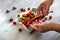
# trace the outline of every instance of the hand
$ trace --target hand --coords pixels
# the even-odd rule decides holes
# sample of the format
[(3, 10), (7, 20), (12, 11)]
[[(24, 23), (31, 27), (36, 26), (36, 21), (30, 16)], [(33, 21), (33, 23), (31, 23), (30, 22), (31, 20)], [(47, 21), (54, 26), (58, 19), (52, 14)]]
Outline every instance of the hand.
[(36, 30), (40, 32), (46, 32), (52, 30), (51, 27), (51, 23), (43, 23), (45, 24), (38, 23), (37, 23), (30, 24), (31, 27)]
[(43, 15), (41, 16), (45, 15), (44, 16), (48, 15), (50, 6), (52, 5), (53, 1), (54, 0), (46, 0), (40, 4), (37, 9), (37, 15)]
[(41, 24), (42, 23), (36, 23), (30, 24), (31, 27), (40, 32), (54, 31), (59, 32), (60, 32), (60, 23), (50, 22), (49, 23), (45, 23)]

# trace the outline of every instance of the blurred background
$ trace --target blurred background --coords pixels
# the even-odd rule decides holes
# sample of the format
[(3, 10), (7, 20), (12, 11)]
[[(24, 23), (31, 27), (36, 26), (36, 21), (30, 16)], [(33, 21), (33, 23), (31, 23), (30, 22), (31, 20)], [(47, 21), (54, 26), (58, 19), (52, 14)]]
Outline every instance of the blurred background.
[[(0, 40), (60, 40), (60, 33), (59, 33), (52, 31), (44, 33), (35, 32), (31, 34), (27, 33), (29, 32), (24, 31), (20, 32), (17, 30), (19, 26), (17, 24), (16, 26), (12, 25), (12, 23), (7, 22), (9, 21), (9, 17), (10, 19), (11, 17), (15, 19), (16, 19), (16, 15), (21, 12), (19, 11), (21, 7), (22, 8), (29, 8), (27, 7), (33, 8), (37, 8), (38, 6), (43, 0), (0, 0)], [(48, 15), (51, 15), (53, 16), (53, 19), (50, 21), (59, 22), (60, 22), (60, 0), (55, 0), (53, 4), (50, 9), (51, 10), (54, 12)], [(10, 13), (6, 14), (5, 12), (6, 10), (10, 10)], [(14, 5), (17, 9), (13, 11), (12, 8)]]

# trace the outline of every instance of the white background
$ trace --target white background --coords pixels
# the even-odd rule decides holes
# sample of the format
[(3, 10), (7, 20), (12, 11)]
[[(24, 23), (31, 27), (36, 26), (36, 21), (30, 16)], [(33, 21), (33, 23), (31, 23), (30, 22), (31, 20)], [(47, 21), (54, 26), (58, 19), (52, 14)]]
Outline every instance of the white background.
[[(19, 8), (23, 7), (24, 8), (30, 7), (33, 8), (34, 6), (34, 8), (38, 6), (41, 1), (42, 0), (0, 0), (0, 40), (60, 40), (60, 33), (55, 32), (53, 31), (52, 33), (52, 31), (45, 33), (40, 34), (39, 32), (35, 32), (31, 34), (30, 34), (27, 32), (23, 30), (24, 31), (20, 32), (17, 30), (19, 26), (17, 25), (15, 26), (11, 24), (13, 23), (9, 23), (8, 19), (12, 17), (15, 19), (17, 14), (19, 13)], [(50, 21), (59, 22), (60, 22), (60, 0), (55, 0), (53, 4), (54, 5), (52, 5), (50, 10), (53, 10), (55, 12), (51, 14), (48, 14), (53, 16), (53, 19)], [(18, 7), (16, 8), (18, 9), (14, 11), (10, 9), (14, 6)], [(8, 14), (5, 13), (5, 9), (6, 11), (8, 8), (11, 12)]]

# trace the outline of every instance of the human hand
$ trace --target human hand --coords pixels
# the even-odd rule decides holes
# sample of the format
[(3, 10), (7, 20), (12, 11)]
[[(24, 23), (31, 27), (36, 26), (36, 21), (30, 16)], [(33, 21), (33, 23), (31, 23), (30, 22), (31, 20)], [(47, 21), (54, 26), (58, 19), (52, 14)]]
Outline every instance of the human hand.
[(44, 16), (48, 15), (51, 4), (52, 6), (53, 0), (46, 0), (40, 4), (37, 9), (37, 15), (43, 15), (41, 16), (45, 15)]
[(40, 24), (42, 23), (36, 23), (30, 24), (31, 27), (36, 30), (40, 32), (44, 32), (53, 31), (60, 32), (60, 24), (58, 23), (52, 22), (48, 22), (50, 23), (46, 23)]
[(42, 23), (44, 24), (38, 23), (34, 23), (29, 25), (31, 26), (31, 27), (36, 30), (40, 32), (46, 32), (51, 30), (51, 23)]

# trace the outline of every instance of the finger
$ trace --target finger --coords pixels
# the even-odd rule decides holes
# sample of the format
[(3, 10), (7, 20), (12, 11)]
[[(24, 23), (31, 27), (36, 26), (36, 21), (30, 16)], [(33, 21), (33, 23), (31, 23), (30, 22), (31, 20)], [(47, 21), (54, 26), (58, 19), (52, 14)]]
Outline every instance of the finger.
[(44, 16), (48, 15), (49, 13), (49, 8), (46, 8), (45, 13), (44, 11)]
[(39, 27), (32, 25), (30, 26), (37, 31), (42, 32), (41, 28), (40, 30)]
[(34, 29), (37, 30), (36, 26), (32, 24), (29, 25)]
[(40, 13), (40, 9), (37, 9), (37, 15), (41, 14)]
[(46, 9), (43, 5), (42, 8), (41, 6), (39, 10), (37, 10), (37, 15), (39, 15), (44, 16), (42, 15), (46, 13), (44, 13)]
[(43, 3), (39, 5), (37, 9), (37, 15), (39, 15), (41, 10), (43, 7)]
[(36, 18), (35, 22), (38, 23), (38, 20)]

